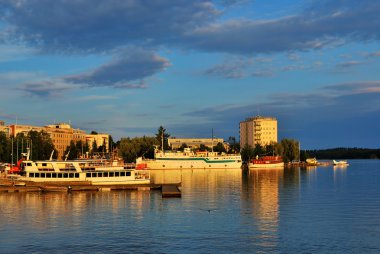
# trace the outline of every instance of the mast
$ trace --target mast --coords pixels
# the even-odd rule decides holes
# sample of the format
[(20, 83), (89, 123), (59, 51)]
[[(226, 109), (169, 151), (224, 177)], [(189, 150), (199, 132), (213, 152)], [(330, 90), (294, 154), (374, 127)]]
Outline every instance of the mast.
[(11, 143), (11, 164), (13, 168), (13, 149), (14, 151), (13, 146), (13, 138), (12, 136)]
[(162, 146), (161, 145), (162, 149), (162, 153), (164, 153), (164, 130), (162, 130), (162, 135), (161, 144)]
[(213, 131), (213, 127), (212, 130), (212, 153), (213, 151), (213, 140), (214, 136)]

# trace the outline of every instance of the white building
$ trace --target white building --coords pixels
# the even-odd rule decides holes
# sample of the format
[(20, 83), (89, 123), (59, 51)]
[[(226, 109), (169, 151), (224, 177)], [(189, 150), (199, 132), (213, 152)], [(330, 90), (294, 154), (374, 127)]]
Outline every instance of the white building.
[(244, 121), (240, 122), (240, 143), (241, 149), (247, 144), (253, 147), (257, 144), (264, 146), (268, 145), (274, 142), (277, 143), (278, 141), (278, 137), (277, 122), (276, 118), (269, 117), (255, 116), (257, 117), (248, 118)]

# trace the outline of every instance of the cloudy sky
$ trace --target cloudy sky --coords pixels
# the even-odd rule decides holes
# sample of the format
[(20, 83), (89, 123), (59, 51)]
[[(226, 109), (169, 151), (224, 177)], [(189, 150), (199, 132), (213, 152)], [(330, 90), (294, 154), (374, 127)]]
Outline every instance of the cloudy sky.
[(212, 127), (217, 137), (239, 136), (239, 122), (252, 115), (275, 116), (279, 122), (279, 138), (294, 138), (300, 140), (302, 148), (359, 147), (380, 148), (380, 2), (372, 0), (208, 0), (107, 0), (0, 0), (0, 119), (9, 124), (17, 122), (21, 124), (46, 125), (55, 122), (70, 122), (73, 127), (110, 133), (116, 139), (128, 136), (153, 135), (162, 124), (174, 137), (210, 137)]

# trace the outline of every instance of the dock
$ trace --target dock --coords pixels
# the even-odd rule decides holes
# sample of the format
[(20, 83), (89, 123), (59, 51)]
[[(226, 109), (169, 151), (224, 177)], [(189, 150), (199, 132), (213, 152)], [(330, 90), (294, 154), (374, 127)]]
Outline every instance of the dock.
[(0, 178), (0, 193), (31, 192), (39, 192), (43, 193), (52, 192), (65, 192), (69, 193), (73, 192), (88, 191), (94, 192), (101, 191), (118, 191), (135, 190), (140, 191), (161, 190), (163, 198), (170, 197), (181, 197), (181, 192), (178, 187), (182, 184), (181, 183), (165, 184), (135, 184), (113, 185), (93, 185), (88, 182), (77, 183), (79, 182), (68, 182), (64, 183), (52, 182), (45, 182), (41, 183), (26, 181), (15, 181), (3, 178)]
[(176, 197), (181, 197), (181, 191), (179, 189), (177, 184), (163, 184), (162, 187), (162, 196), (163, 198)]

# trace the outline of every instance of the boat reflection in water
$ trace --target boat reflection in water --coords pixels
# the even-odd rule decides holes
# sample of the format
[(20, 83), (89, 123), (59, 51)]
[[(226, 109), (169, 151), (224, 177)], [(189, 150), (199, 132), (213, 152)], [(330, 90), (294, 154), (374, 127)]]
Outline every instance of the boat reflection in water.
[(250, 169), (249, 172), (250, 183), (253, 184), (253, 190), (252, 197), (254, 205), (252, 209), (253, 214), (256, 220), (257, 228), (258, 232), (261, 232), (257, 243), (262, 247), (269, 248), (274, 248), (277, 246), (279, 239), (279, 185), (283, 178), (284, 170), (278, 168), (268, 169)]

